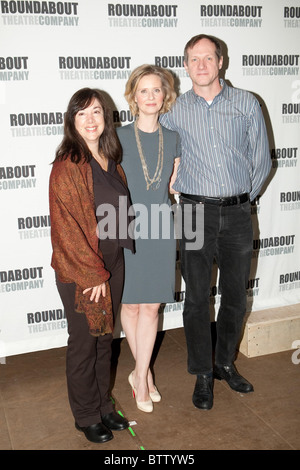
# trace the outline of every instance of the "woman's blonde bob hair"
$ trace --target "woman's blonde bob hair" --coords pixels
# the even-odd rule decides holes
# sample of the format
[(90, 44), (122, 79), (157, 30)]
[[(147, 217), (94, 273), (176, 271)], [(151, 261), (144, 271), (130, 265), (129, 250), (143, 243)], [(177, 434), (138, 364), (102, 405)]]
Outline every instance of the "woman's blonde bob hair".
[(163, 105), (160, 111), (160, 115), (161, 114), (168, 112), (176, 99), (176, 93), (174, 89), (174, 79), (172, 73), (166, 69), (153, 65), (145, 64), (140, 66), (133, 70), (127, 82), (124, 95), (129, 105), (130, 110), (133, 116), (139, 115), (139, 111), (135, 98), (136, 92), (140, 81), (144, 76), (151, 75), (157, 75), (161, 80), (162, 84), (162, 88), (164, 95), (164, 100)]

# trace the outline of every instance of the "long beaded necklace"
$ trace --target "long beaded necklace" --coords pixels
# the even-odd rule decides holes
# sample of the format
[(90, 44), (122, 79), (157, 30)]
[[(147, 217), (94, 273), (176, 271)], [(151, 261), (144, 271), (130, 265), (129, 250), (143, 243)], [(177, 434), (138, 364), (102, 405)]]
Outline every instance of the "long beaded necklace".
[[(163, 167), (163, 136), (162, 129), (160, 123), (158, 123), (159, 139), (159, 144), (158, 159), (156, 169), (153, 178), (150, 178), (146, 161), (143, 152), (141, 143), (137, 123), (137, 119), (134, 123), (134, 127), (135, 135), (139, 156), (141, 161), (145, 179), (148, 191), (151, 186), (153, 190), (157, 190), (159, 188), (161, 180), (161, 176)], [(157, 184), (154, 186), (155, 182)]]

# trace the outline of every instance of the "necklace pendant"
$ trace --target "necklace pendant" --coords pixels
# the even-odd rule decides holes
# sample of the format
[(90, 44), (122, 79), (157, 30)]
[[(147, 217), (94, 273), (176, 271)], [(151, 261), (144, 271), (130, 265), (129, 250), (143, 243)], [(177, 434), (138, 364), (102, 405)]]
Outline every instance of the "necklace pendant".
[(160, 186), (161, 180), (159, 180), (155, 186), (152, 186), (152, 190), (154, 190), (154, 191), (158, 189)]

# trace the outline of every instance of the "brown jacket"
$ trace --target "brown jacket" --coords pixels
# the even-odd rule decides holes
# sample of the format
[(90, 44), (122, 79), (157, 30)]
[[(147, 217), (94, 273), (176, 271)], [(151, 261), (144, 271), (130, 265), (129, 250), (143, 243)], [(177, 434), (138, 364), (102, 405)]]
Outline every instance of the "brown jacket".
[[(59, 281), (66, 283), (76, 283), (76, 288), (75, 310), (86, 314), (89, 324), (91, 334), (96, 336), (100, 334), (111, 333), (113, 329), (113, 317), (110, 292), (108, 281), (110, 274), (105, 268), (103, 258), (99, 248), (99, 241), (96, 231), (97, 223), (95, 211), (92, 170), (89, 163), (83, 162), (76, 164), (69, 159), (61, 161), (55, 161), (51, 172), (49, 186), (49, 194), (51, 229), (51, 238), (53, 251), (51, 265), (57, 274)], [(101, 296), (98, 304), (89, 301), (90, 292), (85, 295), (81, 294), (84, 289), (100, 285), (106, 281), (107, 293), (105, 298)], [(117, 168), (125, 182), (125, 175), (119, 164)]]

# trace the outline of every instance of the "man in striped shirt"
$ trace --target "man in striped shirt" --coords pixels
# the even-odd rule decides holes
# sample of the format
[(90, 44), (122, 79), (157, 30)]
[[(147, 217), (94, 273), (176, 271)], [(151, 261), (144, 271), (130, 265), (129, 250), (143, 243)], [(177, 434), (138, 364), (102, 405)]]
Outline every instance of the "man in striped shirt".
[[(186, 286), (186, 293), (183, 317), (188, 353), (188, 372), (197, 375), (192, 401), (197, 408), (210, 409), (213, 405), (213, 378), (226, 380), (232, 389), (242, 393), (253, 392), (253, 387), (235, 368), (234, 361), (246, 311), (246, 290), (251, 264), (253, 237), (250, 204), (258, 194), (269, 173), (271, 166), (267, 133), (259, 102), (251, 93), (228, 86), (219, 76), (223, 61), (221, 44), (216, 38), (206, 35), (194, 36), (186, 45), (184, 52), (184, 64), (192, 82), (192, 89), (180, 96), (171, 111), (160, 118), (162, 125), (178, 132), (181, 138), (182, 151), (176, 179), (172, 189), (180, 193), (180, 203), (182, 211), (181, 267)], [(209, 306), (210, 287), (214, 258), (218, 265), (221, 302), (217, 318), (217, 336), (214, 365), (212, 359), (212, 348)], [(204, 211), (204, 227), (199, 228), (196, 239), (204, 229), (204, 241), (201, 248), (191, 245), (189, 227), (196, 227), (200, 208)]]

